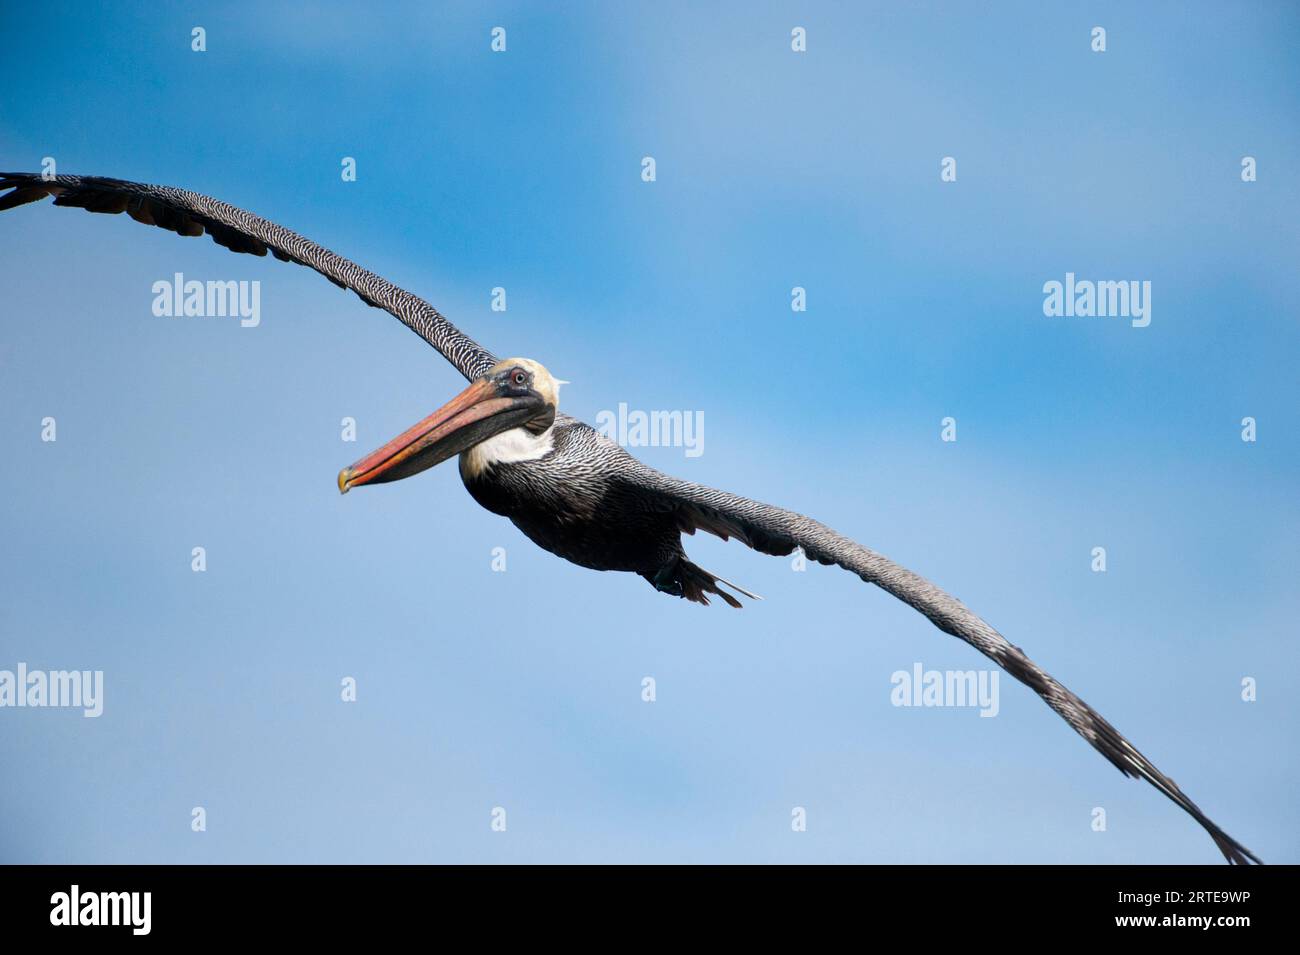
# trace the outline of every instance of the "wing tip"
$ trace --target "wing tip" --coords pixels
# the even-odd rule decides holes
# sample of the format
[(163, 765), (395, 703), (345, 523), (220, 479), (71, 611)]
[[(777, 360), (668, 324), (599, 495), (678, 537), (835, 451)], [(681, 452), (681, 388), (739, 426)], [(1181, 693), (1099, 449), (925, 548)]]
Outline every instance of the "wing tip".
[(0, 172), (0, 194), (0, 212), (44, 199), (55, 193), (54, 183), (42, 179), (38, 174), (9, 172)]

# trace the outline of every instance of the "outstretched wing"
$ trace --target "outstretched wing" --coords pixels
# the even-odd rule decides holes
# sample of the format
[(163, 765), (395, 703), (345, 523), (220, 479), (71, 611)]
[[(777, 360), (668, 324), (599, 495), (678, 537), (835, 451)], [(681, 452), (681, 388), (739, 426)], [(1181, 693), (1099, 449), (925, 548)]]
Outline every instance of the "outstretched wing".
[(37, 174), (0, 172), (0, 193), (0, 212), (53, 195), (56, 205), (76, 207), (99, 213), (125, 213), (138, 222), (163, 228), (184, 236), (200, 236), (207, 232), (216, 243), (236, 252), (265, 256), (269, 250), (276, 258), (311, 267), (337, 285), (355, 292), (367, 304), (388, 311), (440, 352), (469, 380), (476, 379), (496, 362), (494, 357), (444, 318), (432, 305), (348, 260), (279, 225), (212, 198), (184, 190), (107, 178), (59, 175), (47, 179)]
[(967, 642), (1034, 691), (1075, 730), (1125, 775), (1145, 779), (1202, 825), (1231, 864), (1246, 864), (1261, 861), (1217, 826), (1175, 784), (1090, 706), (1030, 660), (1023, 652), (956, 599), (913, 572), (803, 515), (671, 477), (637, 462), (634, 480), (653, 508), (673, 513), (681, 530), (693, 534), (697, 528), (725, 539), (734, 538), (763, 553), (784, 556), (801, 547), (806, 556), (823, 564), (839, 566), (876, 585), (925, 615), (941, 630)]

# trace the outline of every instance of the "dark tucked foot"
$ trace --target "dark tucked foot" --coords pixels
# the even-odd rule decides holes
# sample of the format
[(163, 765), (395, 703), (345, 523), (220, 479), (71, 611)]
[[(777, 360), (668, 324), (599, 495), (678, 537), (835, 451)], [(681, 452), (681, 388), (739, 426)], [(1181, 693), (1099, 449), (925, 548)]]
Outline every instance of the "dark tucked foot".
[(661, 592), (706, 605), (710, 603), (707, 594), (717, 595), (732, 607), (739, 609), (742, 605), (735, 597), (720, 588), (719, 584), (726, 586), (751, 599), (762, 599), (757, 596), (706, 571), (681, 556), (669, 561), (652, 576), (644, 575), (655, 588)]

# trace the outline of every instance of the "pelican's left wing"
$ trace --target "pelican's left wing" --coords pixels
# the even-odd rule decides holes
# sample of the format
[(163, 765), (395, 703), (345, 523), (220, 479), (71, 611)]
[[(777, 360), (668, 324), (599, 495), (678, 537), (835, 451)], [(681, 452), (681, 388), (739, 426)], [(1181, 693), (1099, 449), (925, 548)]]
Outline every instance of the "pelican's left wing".
[(27, 173), (0, 173), (0, 194), (0, 211), (53, 196), (55, 205), (81, 208), (100, 213), (125, 213), (138, 222), (163, 228), (185, 236), (200, 236), (207, 232), (216, 243), (233, 251), (263, 256), (269, 251), (278, 259), (309, 266), (340, 287), (350, 289), (369, 305), (388, 311), (440, 352), (470, 381), (480, 376), (496, 362), (493, 356), (444, 318), (435, 308), (424, 300), (282, 226), (215, 199), (184, 190), (107, 178), (60, 175), (51, 177)]
[(1231, 864), (1259, 863), (1259, 859), (1210, 820), (1180, 789), (1097, 712), (1041, 668), (961, 602), (918, 575), (812, 519), (796, 513), (662, 474), (628, 456), (632, 473), (626, 477), (649, 509), (673, 513), (682, 532), (707, 531), (725, 540), (732, 537), (763, 553), (784, 556), (801, 547), (806, 556), (823, 564), (835, 564), (876, 585), (922, 613), (941, 630), (967, 642), (1035, 692), (1076, 731), (1125, 775), (1145, 779), (1202, 825)]

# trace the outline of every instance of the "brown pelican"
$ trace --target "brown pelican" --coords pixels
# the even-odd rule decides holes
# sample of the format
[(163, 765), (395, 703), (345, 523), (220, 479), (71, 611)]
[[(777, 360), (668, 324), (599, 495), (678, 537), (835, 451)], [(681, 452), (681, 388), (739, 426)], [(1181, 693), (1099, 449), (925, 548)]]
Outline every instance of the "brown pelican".
[(733, 538), (764, 554), (789, 555), (797, 548), (819, 563), (839, 565), (915, 608), (941, 630), (965, 641), (1035, 692), (1124, 775), (1145, 779), (1205, 828), (1230, 864), (1261, 861), (1216, 825), (1164, 774), (1101, 716), (963, 604), (923, 578), (816, 521), (793, 512), (665, 475), (643, 464), (594, 429), (558, 411), (559, 383), (539, 362), (523, 358), (499, 360), (461, 332), (425, 301), (285, 228), (220, 201), (184, 190), (98, 177), (0, 173), (0, 212), (53, 195), (56, 205), (119, 214), (187, 236), (207, 235), (230, 250), (304, 264), (400, 320), (446, 357), (471, 384), (439, 410), (338, 474), (339, 490), (406, 478), (457, 455), (464, 484), (481, 506), (506, 517), (540, 547), (586, 568), (637, 573), (661, 592), (707, 605), (712, 594), (736, 608), (742, 604), (729, 590), (746, 597), (755, 596), (690, 562), (682, 547), (681, 534), (704, 530), (725, 540)]

